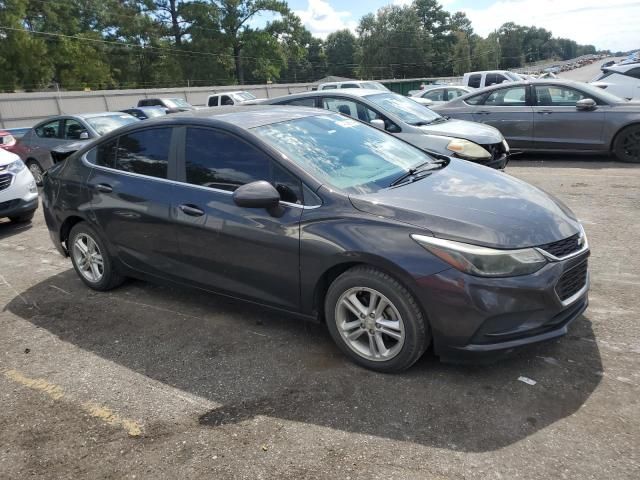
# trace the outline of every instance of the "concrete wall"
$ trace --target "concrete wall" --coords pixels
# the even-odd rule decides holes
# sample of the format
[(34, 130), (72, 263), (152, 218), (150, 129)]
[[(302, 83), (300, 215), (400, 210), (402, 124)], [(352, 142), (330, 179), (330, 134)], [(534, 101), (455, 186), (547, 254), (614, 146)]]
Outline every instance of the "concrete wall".
[[(117, 90), (60, 92), (43, 92), (0, 94), (0, 128), (31, 127), (39, 121), (54, 115), (114, 111), (136, 106), (139, 99), (159, 97), (181, 97), (193, 105), (204, 106), (210, 94), (241, 89), (251, 92), (259, 98), (271, 98), (310, 90), (316, 84), (310, 83), (229, 86), (178, 88)], [(426, 78), (416, 79), (380, 80), (394, 91), (400, 91), (401, 84), (412, 82), (418, 84), (422, 81), (443, 81), (450, 83), (454, 78)]]

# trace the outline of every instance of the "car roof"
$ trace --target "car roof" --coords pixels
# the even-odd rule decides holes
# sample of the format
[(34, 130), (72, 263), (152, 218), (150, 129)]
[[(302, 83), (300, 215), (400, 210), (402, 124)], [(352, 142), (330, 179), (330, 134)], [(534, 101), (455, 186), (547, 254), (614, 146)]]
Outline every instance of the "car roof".
[(237, 90), (233, 91), (229, 91), (219, 92), (209, 95), (210, 96), (227, 95), (232, 94), (243, 93), (247, 92), (244, 90)]
[(512, 88), (518, 86), (524, 86), (540, 84), (554, 84), (572, 86), (579, 89), (584, 83), (575, 81), (557, 78), (536, 78), (534, 79), (510, 82), (505, 82), (480, 89), (474, 90), (470, 94), (476, 94), (499, 89), (504, 88)]
[(326, 115), (333, 113), (321, 109), (302, 107), (282, 106), (260, 105), (250, 105), (248, 106), (227, 106), (201, 109), (187, 112), (183, 112), (156, 119), (150, 120), (156, 122), (168, 121), (165, 119), (180, 118), (209, 119), (221, 121), (232, 124), (243, 129), (252, 129), (252, 128), (306, 117)]
[(271, 101), (281, 100), (285, 98), (302, 98), (310, 96), (327, 96), (356, 97), (364, 97), (376, 94), (384, 94), (395, 93), (393, 92), (386, 92), (381, 90), (371, 89), (365, 89), (360, 88), (356, 89), (341, 89), (303, 92), (294, 94), (277, 97), (267, 100)]

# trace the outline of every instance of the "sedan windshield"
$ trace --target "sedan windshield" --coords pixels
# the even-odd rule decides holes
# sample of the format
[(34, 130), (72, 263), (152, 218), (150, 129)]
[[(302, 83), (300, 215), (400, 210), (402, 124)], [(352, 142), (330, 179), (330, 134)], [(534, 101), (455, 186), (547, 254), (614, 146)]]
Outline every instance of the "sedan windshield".
[(369, 95), (365, 97), (381, 109), (389, 113), (398, 117), (406, 123), (413, 125), (424, 125), (438, 121), (443, 117), (422, 105), (406, 97), (393, 93), (383, 93), (379, 94)]
[(579, 88), (587, 94), (591, 96), (595, 99), (600, 99), (608, 103), (621, 103), (626, 102), (626, 100), (608, 92), (603, 89), (587, 84), (580, 84)]
[(254, 128), (253, 130), (260, 138), (324, 183), (348, 193), (372, 193), (389, 186), (392, 181), (420, 165), (434, 161), (431, 157), (422, 151), (384, 132), (354, 120), (333, 114), (301, 118)]
[(120, 114), (118, 115), (106, 115), (86, 118), (87, 123), (101, 136), (125, 125), (138, 121), (140, 120), (128, 114)]

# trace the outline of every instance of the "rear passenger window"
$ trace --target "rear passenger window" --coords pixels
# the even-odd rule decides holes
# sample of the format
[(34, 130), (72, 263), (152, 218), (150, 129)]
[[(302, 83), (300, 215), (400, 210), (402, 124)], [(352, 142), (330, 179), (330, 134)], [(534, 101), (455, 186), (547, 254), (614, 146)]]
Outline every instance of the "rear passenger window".
[(63, 138), (60, 134), (59, 127), (60, 123), (59, 119), (54, 121), (50, 122), (37, 127), (36, 127), (35, 131), (37, 136), (43, 138)]
[(316, 103), (315, 98), (301, 98), (303, 99), (298, 99), (281, 103), (284, 105), (294, 106), (315, 107)]
[(117, 148), (115, 168), (123, 171), (160, 178), (167, 178), (172, 128), (155, 128), (135, 132), (125, 135), (119, 136)]
[(102, 143), (88, 152), (86, 156), (87, 161), (92, 164), (98, 166), (111, 168), (115, 168), (115, 162), (118, 138)]
[(634, 68), (626, 72), (624, 75), (628, 76), (633, 78), (640, 79), (640, 67), (636, 68)]
[(354, 118), (358, 118), (358, 111), (356, 102), (347, 99), (337, 98), (325, 98), (322, 100), (323, 104), (323, 108), (334, 112), (339, 113), (350, 116)]
[(474, 88), (479, 88), (481, 84), (481, 75), (479, 74), (474, 74), (469, 77), (468, 86)]
[(218, 96), (214, 96), (214, 97), (209, 98), (208, 106), (211, 107), (218, 106)]

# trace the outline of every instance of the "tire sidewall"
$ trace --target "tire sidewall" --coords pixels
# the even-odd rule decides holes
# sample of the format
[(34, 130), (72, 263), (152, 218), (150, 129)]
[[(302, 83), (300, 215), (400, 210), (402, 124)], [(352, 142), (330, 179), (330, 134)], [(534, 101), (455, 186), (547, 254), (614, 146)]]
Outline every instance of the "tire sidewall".
[[(75, 225), (71, 230), (69, 234), (67, 246), (72, 263), (75, 270), (80, 279), (88, 286), (93, 289), (102, 291), (111, 289), (120, 279), (120, 275), (115, 270), (115, 266), (108, 249), (105, 243), (95, 229), (85, 222), (82, 222)], [(81, 234), (89, 236), (97, 244), (103, 259), (103, 266), (104, 272), (99, 282), (91, 282), (82, 275), (76, 263), (73, 251), (73, 246), (78, 235)]]
[(636, 131), (640, 131), (640, 125), (633, 125), (623, 129), (617, 136), (614, 143), (613, 152), (615, 156), (619, 161), (627, 163), (640, 163), (640, 159), (636, 160), (631, 159), (625, 156), (623, 151), (622, 142), (630, 132)]
[[(392, 277), (392, 282), (384, 281), (384, 275), (389, 279), (389, 275), (376, 269), (362, 268), (356, 268), (347, 271), (336, 279), (330, 286), (325, 299), (325, 318), (330, 334), (340, 350), (348, 356), (356, 363), (366, 368), (383, 372), (394, 372), (401, 371), (409, 367), (419, 359), (428, 346), (430, 339), (429, 329), (425, 318), (411, 294), (408, 290)], [(375, 289), (387, 297), (398, 310), (402, 319), (405, 332), (404, 344), (400, 352), (392, 359), (385, 361), (372, 361), (360, 356), (348, 346), (339, 331), (335, 321), (335, 311), (337, 301), (344, 292), (353, 287), (366, 287)], [(383, 275), (373, 275), (372, 272)]]

